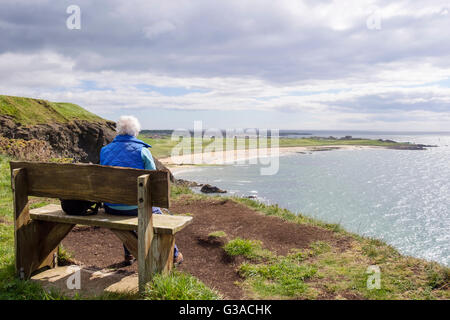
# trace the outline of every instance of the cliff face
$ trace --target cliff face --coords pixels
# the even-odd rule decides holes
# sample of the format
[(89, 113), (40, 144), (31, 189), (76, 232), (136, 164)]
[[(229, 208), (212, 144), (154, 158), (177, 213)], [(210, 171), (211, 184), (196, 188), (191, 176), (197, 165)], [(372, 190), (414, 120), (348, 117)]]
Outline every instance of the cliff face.
[[(36, 139), (42, 141), (46, 141), (57, 156), (72, 158), (77, 162), (94, 163), (99, 163), (99, 156), (101, 148), (111, 142), (117, 134), (115, 130), (116, 124), (111, 121), (94, 122), (83, 120), (74, 120), (67, 123), (54, 123), (30, 125), (25, 126), (18, 123), (10, 116), (0, 115), (0, 136), (12, 139), (18, 139), (29, 140)], [(164, 170), (169, 171), (172, 183), (175, 180), (172, 174), (159, 160), (154, 157), (157, 170)]]
[(27, 140), (36, 139), (47, 142), (56, 153), (61, 156), (71, 158), (78, 162), (87, 162), (98, 163), (100, 150), (105, 145), (112, 141), (116, 135), (115, 128), (115, 123), (110, 121), (94, 122), (83, 120), (75, 120), (65, 123), (53, 123), (30, 125), (25, 126), (15, 122), (13, 118), (9, 116), (0, 116), (0, 134), (6, 138)]

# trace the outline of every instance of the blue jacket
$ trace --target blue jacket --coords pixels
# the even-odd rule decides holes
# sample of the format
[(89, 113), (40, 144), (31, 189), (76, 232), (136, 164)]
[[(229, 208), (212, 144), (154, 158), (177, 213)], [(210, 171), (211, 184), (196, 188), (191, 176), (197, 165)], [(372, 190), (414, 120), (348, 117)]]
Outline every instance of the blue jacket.
[(140, 169), (144, 169), (145, 167), (141, 154), (143, 147), (147, 148), (151, 147), (151, 146), (140, 140), (132, 136), (126, 135), (118, 135), (112, 142), (101, 149), (100, 158), (100, 165), (117, 166), (126, 167)]
[[(100, 156), (100, 165), (116, 166), (140, 169), (146, 169), (145, 162), (143, 161), (142, 154), (143, 149), (151, 146), (133, 136), (127, 135), (118, 135), (112, 142), (101, 149)], [(137, 206), (127, 206), (119, 204), (104, 203), (108, 206), (119, 209), (130, 209), (137, 208)], [(149, 154), (148, 150), (146, 150)]]

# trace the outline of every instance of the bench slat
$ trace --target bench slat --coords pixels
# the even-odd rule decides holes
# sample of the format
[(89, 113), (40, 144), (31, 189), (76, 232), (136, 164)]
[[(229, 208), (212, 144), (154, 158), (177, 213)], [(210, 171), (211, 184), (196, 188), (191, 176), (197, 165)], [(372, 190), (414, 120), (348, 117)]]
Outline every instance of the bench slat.
[[(101, 209), (97, 215), (87, 216), (78, 216), (68, 215), (63, 212), (60, 205), (51, 204), (40, 208), (30, 210), (31, 219), (55, 222), (71, 224), (76, 224), (102, 227), (111, 229), (128, 230), (133, 230), (137, 231), (138, 227), (138, 217), (118, 216), (107, 214)], [(186, 216), (153, 214), (153, 227), (154, 233), (163, 234), (174, 234), (192, 222), (192, 217)]]
[(165, 171), (145, 170), (89, 164), (66, 164), (50, 163), (18, 162), (12, 161), (10, 164), (11, 170), (21, 168), (25, 168), (27, 177), (28, 195), (41, 197), (45, 197), (65, 199), (86, 200), (97, 202), (106, 202), (133, 205), (137, 205), (137, 178), (142, 175), (150, 175), (150, 182), (152, 206), (169, 208), (170, 189), (169, 186), (169, 173)]

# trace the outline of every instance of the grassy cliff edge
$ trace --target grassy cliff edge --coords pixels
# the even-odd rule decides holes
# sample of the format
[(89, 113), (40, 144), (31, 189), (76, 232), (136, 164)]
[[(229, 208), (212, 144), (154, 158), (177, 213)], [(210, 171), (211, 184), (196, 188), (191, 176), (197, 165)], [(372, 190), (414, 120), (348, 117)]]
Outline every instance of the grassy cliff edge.
[(13, 118), (15, 122), (25, 125), (31, 125), (49, 123), (65, 123), (74, 120), (84, 120), (96, 122), (102, 122), (106, 120), (90, 112), (75, 104), (69, 103), (52, 102), (45, 100), (14, 96), (0, 95), (0, 115), (9, 116)]

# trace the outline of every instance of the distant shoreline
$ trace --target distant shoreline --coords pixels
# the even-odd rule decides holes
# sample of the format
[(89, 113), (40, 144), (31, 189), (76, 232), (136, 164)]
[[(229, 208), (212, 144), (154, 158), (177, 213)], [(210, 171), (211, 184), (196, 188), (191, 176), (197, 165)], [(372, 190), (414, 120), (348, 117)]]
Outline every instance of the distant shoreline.
[[(212, 165), (231, 165), (233, 164), (247, 162), (253, 159), (263, 158), (271, 156), (271, 148), (257, 148), (259, 149), (245, 150), (235, 150), (225, 151), (219, 155), (217, 155), (213, 152), (205, 152), (201, 154), (203, 158), (209, 160), (201, 164), (195, 164), (193, 158), (197, 156), (201, 153), (171, 157), (160, 158), (159, 161), (169, 168), (173, 174), (179, 173), (187, 169), (191, 169), (197, 167)], [(322, 146), (310, 146), (288, 147), (279, 147), (278, 156), (284, 156), (299, 153), (308, 153), (321, 151), (342, 150), (353, 150), (376, 149), (387, 149), (387, 147), (381, 146), (346, 145), (326, 145)]]

